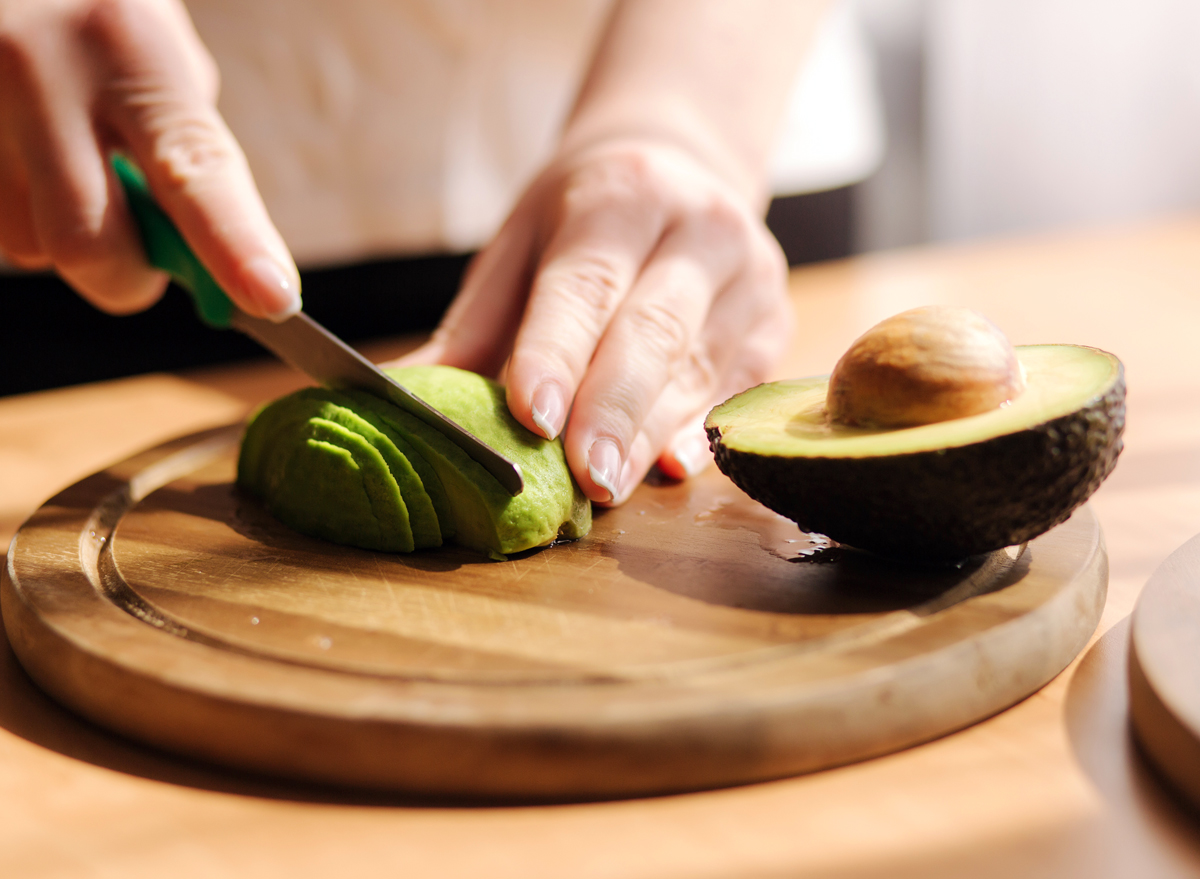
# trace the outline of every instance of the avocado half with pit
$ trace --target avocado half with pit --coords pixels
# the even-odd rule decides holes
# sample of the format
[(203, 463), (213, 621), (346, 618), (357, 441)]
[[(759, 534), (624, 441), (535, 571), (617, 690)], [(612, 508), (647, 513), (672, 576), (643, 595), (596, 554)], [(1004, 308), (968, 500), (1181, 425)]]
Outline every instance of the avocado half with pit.
[(830, 376), (767, 383), (743, 392), (710, 411), (705, 426), (719, 467), (747, 494), (809, 531), (824, 534), (841, 543), (887, 556), (938, 561), (954, 560), (1025, 542), (1066, 520), (1112, 472), (1121, 449), (1125, 415), (1123, 366), (1115, 356), (1094, 348), (1069, 345), (1040, 345), (1013, 348), (1026, 387), (1012, 400), (976, 414), (912, 426), (880, 426), (844, 423), (831, 418), (828, 409)]
[(253, 416), (244, 435), (238, 463), (238, 485), (261, 499), (278, 520), (298, 531), (338, 543), (384, 551), (405, 552), (436, 547), (450, 541), (497, 557), (587, 534), (591, 524), (591, 504), (572, 479), (560, 440), (548, 441), (527, 430), (509, 413), (503, 388), (489, 379), (450, 366), (423, 366), (387, 370), (399, 382), (520, 466), (526, 483), (523, 493), (512, 497), (490, 473), (438, 430), (389, 402), (365, 392), (307, 388), (269, 403)]

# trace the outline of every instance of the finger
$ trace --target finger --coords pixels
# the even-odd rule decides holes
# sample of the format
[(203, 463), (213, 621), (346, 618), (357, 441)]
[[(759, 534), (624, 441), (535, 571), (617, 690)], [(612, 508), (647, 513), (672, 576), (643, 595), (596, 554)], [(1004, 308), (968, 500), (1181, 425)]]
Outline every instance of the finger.
[[(36, 30), (24, 36), (31, 49), (4, 53), (5, 104), (11, 109), (7, 120), (28, 193), (29, 217), (37, 242), (36, 249), (52, 262), (64, 279), (95, 304), (112, 312), (127, 312), (146, 307), (160, 295), (164, 285), (163, 276), (146, 265), (131, 222), (120, 200), (112, 200), (113, 187), (87, 109), (89, 102), (78, 61), (56, 34)], [(13, 175), (7, 185), (22, 189), (22, 179)]]
[[(660, 460), (663, 448), (680, 436), (694, 440), (697, 429), (703, 437), (703, 419), (710, 405), (711, 392), (706, 368), (701, 368), (699, 372), (691, 374), (686, 370), (668, 385), (652, 408), (650, 414), (631, 439), (621, 479), (611, 499), (599, 502), (613, 507), (624, 503), (642, 481), (652, 466)], [(698, 473), (706, 464), (704, 457), (698, 457)], [(711, 457), (704, 442), (704, 452)], [(683, 478), (667, 473), (674, 478)]]
[[(633, 440), (665, 388), (683, 369), (705, 372), (711, 385), (714, 365), (699, 342), (717, 291), (724, 289), (746, 255), (744, 226), (740, 215), (714, 207), (670, 231), (608, 327), (576, 396), (567, 446), (568, 461), (588, 475), (581, 484), (588, 495), (598, 500), (622, 495), (627, 480), (623, 474)], [(737, 334), (744, 318), (738, 315), (726, 331)]]
[(36, 233), (28, 183), (22, 170), (23, 164), (18, 158), (15, 148), (6, 142), (7, 138), (0, 137), (0, 204), (3, 208), (0, 212), (0, 254), (11, 264), (24, 269), (44, 268), (50, 264), (49, 258), (41, 246)]
[[(664, 346), (646, 342), (645, 354), (628, 362), (604, 362), (608, 351), (636, 350), (615, 331), (606, 337), (576, 403), (566, 443), (567, 456), (578, 479), (583, 466), (593, 482), (603, 483), (617, 502), (624, 501), (657, 458), (669, 475), (681, 477), (706, 467), (709, 452), (700, 426), (708, 409), (733, 393), (764, 380), (790, 339), (790, 310), (786, 298), (786, 265), (777, 246), (765, 233), (756, 235), (748, 225), (744, 245), (737, 245), (737, 235), (723, 234), (718, 237), (735, 243), (729, 260), (713, 262), (710, 278), (717, 285), (732, 264), (732, 277), (708, 307), (702, 328), (683, 356), (673, 363)], [(668, 376), (648, 410), (645, 403), (658, 385), (654, 372)], [(610, 377), (615, 369), (624, 370), (625, 382), (614, 382)], [(704, 223), (702, 230), (710, 233), (720, 225)], [(599, 389), (595, 400), (590, 399), (590, 387)], [(713, 257), (717, 249), (711, 248), (701, 251)], [(692, 288), (698, 294), (703, 288), (698, 281)], [(680, 244), (694, 248), (698, 241)], [(664, 450), (673, 460), (664, 460)]]
[(663, 450), (654, 462), (664, 474), (672, 479), (683, 480), (701, 474), (713, 461), (713, 454), (704, 428), (705, 418), (709, 407), (705, 406), (703, 415), (693, 417), (663, 444)]
[(525, 306), (532, 265), (535, 230), (534, 211), (524, 203), (517, 208), (492, 241), (472, 260), (457, 296), (428, 342), (396, 361), (394, 365), (444, 363), (488, 375), (496, 375), (509, 352)]
[(282, 320), (299, 310), (299, 275), (284, 242), (270, 220), (253, 181), (245, 156), (209, 98), (214, 86), (196, 75), (194, 58), (176, 49), (177, 40), (163, 41), (163, 33), (175, 33), (179, 23), (166, 19), (161, 11), (146, 15), (131, 4), (117, 2), (101, 5), (86, 21), (86, 36), (106, 86), (98, 97), (101, 116), (111, 124), (145, 173), (153, 193), (214, 278), (240, 308), (253, 315)]
[(568, 412), (603, 335), (661, 239), (669, 217), (665, 200), (655, 192), (643, 169), (630, 162), (592, 170), (565, 193), (559, 224), (543, 255), (508, 367), (508, 404), (514, 416), (526, 426), (551, 439), (562, 431)]
[[(671, 478), (682, 479), (697, 475), (712, 462), (712, 454), (702, 425), (711, 407), (739, 391), (762, 380), (757, 374), (753, 380), (746, 380), (757, 367), (759, 355), (751, 348), (741, 355), (733, 355), (723, 371), (709, 357), (693, 356), (665, 387), (630, 441), (620, 478), (609, 504), (618, 505), (626, 501), (653, 465), (657, 464)], [(767, 340), (752, 332), (747, 339), (751, 344)], [(774, 332), (765, 327), (766, 333)]]
[[(700, 387), (693, 381), (695, 391), (691, 396), (697, 407), (661, 445), (647, 451), (658, 455), (654, 462), (665, 475), (680, 480), (698, 475), (712, 463), (713, 455), (704, 425), (708, 412), (715, 406), (746, 389), (767, 380), (770, 368), (784, 352), (787, 341), (791, 338), (789, 311), (775, 313), (774, 318), (743, 334), (744, 346), (725, 362), (713, 368), (710, 375), (716, 378)], [(659, 408), (650, 413), (649, 421), (661, 421), (667, 417)], [(664, 435), (663, 429), (652, 423), (643, 433)], [(724, 347), (728, 348), (728, 339), (722, 332)], [(713, 326), (722, 326), (720, 319), (712, 321)], [(671, 392), (679, 394), (681, 389), (672, 387)], [(669, 429), (671, 421), (664, 422)]]
[[(703, 403), (696, 415), (665, 442), (656, 464), (670, 478), (682, 479), (697, 475), (713, 462), (711, 448), (703, 425), (709, 410), (735, 394), (767, 380), (773, 367), (783, 355), (792, 337), (793, 314), (786, 297), (786, 267), (781, 255), (765, 252), (759, 262), (759, 270), (723, 291), (711, 309), (702, 344), (705, 350), (716, 353), (715, 383), (697, 396)], [(736, 345), (729, 345), (730, 338), (740, 340)], [(740, 335), (730, 335), (731, 330)]]

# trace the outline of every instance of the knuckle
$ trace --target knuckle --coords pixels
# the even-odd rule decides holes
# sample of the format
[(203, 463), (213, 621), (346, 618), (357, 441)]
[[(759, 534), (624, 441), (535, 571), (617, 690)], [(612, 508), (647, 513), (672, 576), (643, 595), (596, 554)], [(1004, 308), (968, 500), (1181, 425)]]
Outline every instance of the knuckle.
[(148, 127), (156, 133), (153, 159), (164, 183), (186, 190), (197, 182), (223, 173), (236, 161), (237, 153), (231, 141), (208, 114), (195, 109), (164, 102), (149, 112)]
[(691, 205), (687, 210), (680, 225), (680, 232), (691, 248), (706, 255), (705, 261), (716, 275), (726, 277), (745, 272), (748, 266), (758, 261), (755, 222), (740, 206), (719, 195), (713, 195)]
[(608, 387), (604, 396), (595, 400), (593, 416), (596, 423), (603, 426), (603, 432), (617, 440), (624, 450), (628, 450), (630, 441), (635, 434), (643, 419), (647, 408), (631, 382), (616, 381)]
[(549, 271), (543, 282), (570, 312), (581, 317), (585, 316), (603, 319), (613, 311), (625, 288), (623, 273), (612, 260), (600, 254), (593, 254), (573, 261), (569, 267)]
[(615, 148), (606, 154), (601, 161), (597, 162), (593, 167), (598, 178), (611, 185), (624, 187), (635, 190), (648, 186), (654, 180), (654, 163), (650, 156), (633, 146), (622, 146)]
[(129, 46), (136, 41), (135, 33), (140, 18), (145, 16), (145, 9), (137, 10), (129, 0), (94, 0), (78, 21), (76, 32), (81, 42), (98, 58), (113, 58), (128, 54)]
[(588, 212), (603, 208), (635, 208), (641, 206), (657, 206), (662, 195), (652, 159), (633, 148), (621, 148), (588, 165), (573, 176), (564, 193), (564, 206), (568, 213)]
[(633, 309), (630, 318), (631, 327), (636, 336), (657, 351), (665, 354), (669, 362), (677, 362), (686, 356), (691, 346), (691, 335), (686, 324), (676, 311), (663, 303), (646, 302)]
[(747, 224), (745, 212), (725, 198), (713, 196), (700, 208), (699, 217), (712, 234), (731, 241), (745, 242), (747, 238)]

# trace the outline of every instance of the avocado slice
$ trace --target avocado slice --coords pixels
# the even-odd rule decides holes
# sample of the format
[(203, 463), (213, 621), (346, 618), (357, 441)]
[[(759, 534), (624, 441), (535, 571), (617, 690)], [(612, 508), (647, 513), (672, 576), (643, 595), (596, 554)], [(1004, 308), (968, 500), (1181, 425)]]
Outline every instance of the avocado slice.
[[(365, 406), (351, 396), (326, 389), (308, 389), (305, 393), (323, 394), (343, 408), (369, 424), (390, 440), (415, 475), (416, 482), (408, 481), (401, 484), (401, 491), (410, 507), (410, 514), (413, 507), (423, 512), (428, 501), (430, 524), (437, 533), (424, 543), (415, 541), (418, 549), (438, 546), (454, 537), (454, 516), (446, 492), (436, 471), (424, 455), (420, 454), (404, 435), (394, 429), (369, 406)], [(426, 497), (421, 497), (422, 491)]]
[[(473, 549), (501, 554), (518, 551), (501, 541), (496, 524), (510, 498), (494, 477), (439, 431), (407, 412), (365, 392), (347, 391), (359, 412), (368, 413), (405, 437), (418, 454), (431, 466), (446, 493), (450, 512), (446, 527), (455, 542)], [(540, 540), (520, 548), (540, 545)]]
[(263, 473), (262, 483), (270, 511), (280, 520), (299, 531), (335, 541), (352, 534), (355, 544), (365, 548), (395, 551), (412, 551), (414, 544), (403, 500), (382, 456), (368, 441), (340, 424), (318, 417), (311, 417), (278, 434)]
[[(371, 452), (360, 448), (360, 443), (342, 438), (340, 446), (355, 453), (355, 461), (366, 456), (364, 478), (370, 478), (371, 495), (379, 504), (380, 515), (395, 523), (385, 530), (394, 537), (386, 539), (387, 547), (379, 545), (381, 538), (372, 538), (371, 548), (387, 548), (399, 551), (439, 546), (443, 540), (435, 507), (416, 466), (424, 468), (424, 461), (410, 452), (400, 438), (388, 435), (355, 414), (347, 405), (350, 401), (327, 389), (312, 388), (300, 391), (260, 410), (254, 417), (244, 439), (239, 459), (239, 482), (256, 494), (276, 502), (275, 497), (285, 479), (290, 486), (303, 483), (320, 459), (309, 456), (304, 459), (304, 471), (298, 461), (284, 474), (279, 470), (289, 459), (281, 453), (280, 445), (299, 432), (302, 436), (307, 422), (321, 420), (338, 425), (370, 446)], [(318, 514), (329, 518), (324, 530), (336, 527), (339, 511), (335, 508)], [(289, 492), (289, 503), (298, 503), (298, 497)]]
[(1069, 345), (1017, 346), (1016, 350), (1027, 386), (1022, 394), (1003, 407), (975, 415), (912, 427), (885, 429), (848, 426), (830, 421), (826, 411), (828, 376), (767, 383), (743, 392), (711, 410), (705, 425), (719, 468), (750, 496), (797, 523), (805, 531), (817, 532), (854, 547), (904, 559), (953, 560), (1025, 542), (1067, 519), (1111, 473), (1121, 449), (1125, 417), (1123, 368), (1116, 356), (1094, 348)]
[(307, 388), (260, 408), (249, 422), (239, 457), (238, 484), (263, 499), (277, 518), (298, 530), (337, 542), (375, 549), (406, 551), (436, 546), (448, 539), (497, 557), (549, 543), (557, 537), (575, 539), (590, 531), (591, 505), (570, 477), (560, 441), (546, 441), (522, 427), (508, 412), (503, 387), (474, 374), (448, 367), (414, 367), (395, 371), (397, 379), (518, 463), (525, 474), (526, 490), (511, 497), (493, 476), (438, 430), (387, 401), (364, 392)]

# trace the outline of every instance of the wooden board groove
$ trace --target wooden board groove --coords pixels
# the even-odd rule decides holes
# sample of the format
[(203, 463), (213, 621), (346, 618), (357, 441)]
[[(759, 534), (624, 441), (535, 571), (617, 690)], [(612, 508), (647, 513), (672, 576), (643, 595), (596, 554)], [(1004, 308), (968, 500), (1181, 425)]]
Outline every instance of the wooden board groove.
[(1026, 547), (939, 569), (896, 566), (854, 552), (827, 553), (824, 565), (803, 554), (818, 544), (711, 472), (685, 485), (643, 486), (625, 507), (601, 513), (587, 539), (495, 564), (456, 547), (402, 557), (339, 547), (289, 532), (231, 486), (236, 426), (167, 443), (84, 480), (45, 504), (15, 537), (0, 595), (5, 625), (19, 659), (44, 690), (95, 721), (164, 748), (233, 766), (317, 781), (445, 794), (543, 797), (622, 796), (732, 784), (818, 769), (896, 750), (952, 731), (1001, 710), (1045, 684), (1083, 647), (1100, 617), (1107, 576), (1102, 536), (1089, 509)]

